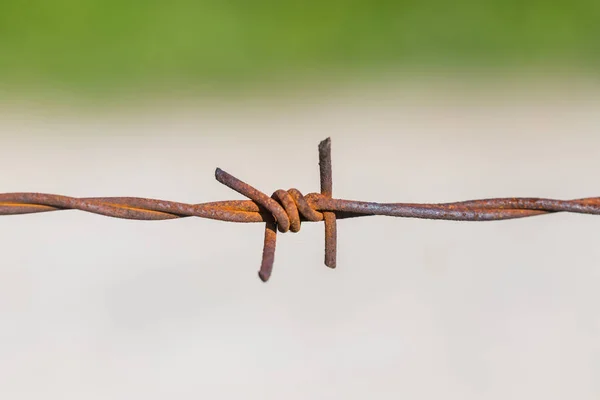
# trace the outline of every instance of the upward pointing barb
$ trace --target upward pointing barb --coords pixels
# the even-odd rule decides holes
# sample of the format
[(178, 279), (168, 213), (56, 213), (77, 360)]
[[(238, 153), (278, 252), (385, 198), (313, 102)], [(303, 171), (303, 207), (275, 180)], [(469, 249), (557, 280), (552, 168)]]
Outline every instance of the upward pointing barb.
[[(332, 175), (331, 146), (331, 139), (328, 138), (319, 143), (319, 158), (320, 174), (321, 194), (326, 198), (332, 199), (333, 180)], [(323, 212), (325, 229), (325, 265), (331, 268), (336, 268), (337, 239), (337, 225), (335, 213), (330, 211)]]

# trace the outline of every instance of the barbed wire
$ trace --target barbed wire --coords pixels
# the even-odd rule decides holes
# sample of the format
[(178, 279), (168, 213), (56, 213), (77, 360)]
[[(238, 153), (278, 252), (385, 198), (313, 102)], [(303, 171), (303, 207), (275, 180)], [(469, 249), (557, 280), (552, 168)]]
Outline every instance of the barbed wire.
[(379, 215), (386, 216), (463, 221), (488, 221), (520, 218), (558, 212), (600, 214), (600, 197), (595, 197), (571, 200), (560, 200), (541, 198), (497, 198), (433, 204), (399, 203), (382, 203), (337, 199), (332, 197), (331, 139), (327, 138), (319, 144), (319, 159), (321, 192), (304, 195), (297, 189), (277, 190), (270, 197), (257, 189), (218, 168), (214, 171), (216, 180), (250, 199), (192, 204), (137, 197), (104, 197), (78, 198), (60, 195), (39, 193), (0, 193), (0, 215), (26, 214), (74, 209), (117, 218), (140, 220), (162, 220), (189, 217), (198, 217), (233, 222), (265, 222), (264, 244), (259, 277), (264, 283), (270, 278), (273, 267), (277, 232), (299, 232), (302, 221), (325, 222), (325, 266), (336, 268), (337, 238), (337, 219)]

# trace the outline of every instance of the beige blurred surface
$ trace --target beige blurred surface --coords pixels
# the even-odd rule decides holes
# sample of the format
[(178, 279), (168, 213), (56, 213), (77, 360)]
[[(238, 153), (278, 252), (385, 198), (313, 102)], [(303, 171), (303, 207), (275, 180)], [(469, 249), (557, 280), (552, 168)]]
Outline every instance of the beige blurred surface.
[[(0, 275), (0, 399), (245, 398), (249, 399), (394, 398), (428, 399), (599, 398), (600, 363), (600, 219), (595, 216), (560, 214), (504, 222), (468, 223), (375, 217), (339, 221), (338, 269), (332, 271), (323, 266), (323, 225), (304, 223), (300, 234), (280, 234), (273, 277), (267, 285), (258, 280), (263, 225), (237, 224), (189, 218), (163, 222), (125, 221), (74, 211), (2, 217)], [(386, 202), (436, 202), (510, 196), (573, 198), (600, 195), (600, 92), (563, 90), (494, 94), (427, 91), (418, 102), (400, 90), (257, 103), (205, 105), (79, 114), (62, 110), (4, 106), (0, 112), (0, 192), (35, 191), (80, 196), (142, 196), (188, 202), (241, 198), (213, 179), (218, 166), (266, 192), (295, 187), (306, 193), (318, 190), (317, 142), (331, 135), (335, 197)]]

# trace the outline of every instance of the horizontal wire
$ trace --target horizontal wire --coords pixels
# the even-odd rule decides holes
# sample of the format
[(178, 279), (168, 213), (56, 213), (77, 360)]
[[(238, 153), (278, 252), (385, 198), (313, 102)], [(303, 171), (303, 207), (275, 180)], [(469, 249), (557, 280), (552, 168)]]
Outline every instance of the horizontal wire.
[(304, 195), (296, 189), (276, 190), (271, 197), (217, 167), (215, 177), (218, 181), (245, 196), (249, 200), (231, 200), (194, 204), (138, 197), (96, 197), (80, 198), (44, 193), (0, 193), (0, 215), (26, 214), (69, 210), (73, 209), (115, 218), (139, 220), (165, 220), (189, 217), (198, 217), (224, 221), (250, 223), (265, 222), (263, 255), (259, 276), (264, 282), (269, 279), (273, 266), (277, 232), (298, 232), (302, 222), (310, 221), (314, 222), (323, 221), (325, 225), (325, 264), (334, 269), (336, 265), (337, 233), (336, 220), (366, 216), (383, 216), (462, 221), (489, 221), (521, 218), (559, 212), (600, 215), (600, 197), (594, 197), (570, 200), (560, 200), (544, 198), (494, 198), (444, 203), (421, 204), (417, 203), (379, 203), (332, 198), (332, 179), (330, 138), (319, 144), (319, 159), (321, 183), (321, 193), (311, 193)]
[[(138, 197), (108, 197), (78, 198), (54, 194), (36, 193), (0, 193), (0, 215), (10, 215), (36, 213), (74, 209), (116, 218), (142, 220), (165, 220), (192, 216), (231, 222), (266, 222), (266, 215), (271, 214), (262, 205), (252, 200), (234, 200), (193, 204)], [(318, 193), (311, 193), (303, 197), (314, 212), (334, 212), (338, 218), (349, 218), (374, 215), (414, 218), (468, 221), (487, 221), (519, 218), (550, 213), (563, 212), (600, 215), (600, 197), (596, 197), (572, 200), (561, 200), (542, 198), (497, 198), (444, 203), (380, 203), (328, 198)], [(306, 217), (301, 212), (303, 221), (311, 221), (315, 219)]]

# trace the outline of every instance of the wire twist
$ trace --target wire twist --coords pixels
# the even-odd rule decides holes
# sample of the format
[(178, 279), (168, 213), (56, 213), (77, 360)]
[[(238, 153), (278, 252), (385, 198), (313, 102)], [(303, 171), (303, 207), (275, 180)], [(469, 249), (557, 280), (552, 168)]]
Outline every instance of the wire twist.
[(166, 220), (193, 216), (232, 222), (265, 222), (265, 231), (263, 253), (259, 276), (265, 283), (271, 275), (273, 266), (277, 232), (299, 232), (302, 221), (325, 222), (325, 264), (331, 268), (336, 268), (337, 234), (337, 219), (374, 215), (464, 221), (488, 221), (520, 218), (559, 212), (567, 212), (600, 215), (600, 197), (595, 197), (571, 200), (560, 200), (540, 198), (498, 198), (434, 204), (392, 203), (379, 203), (338, 199), (332, 198), (331, 140), (327, 138), (319, 144), (319, 156), (321, 193), (310, 193), (305, 196), (298, 189), (276, 190), (271, 197), (217, 167), (214, 177), (221, 183), (245, 196), (250, 200), (234, 200), (194, 204), (135, 197), (106, 197), (78, 198), (52, 194), (36, 193), (0, 193), (0, 215), (24, 214), (75, 209), (116, 218), (140, 220)]

